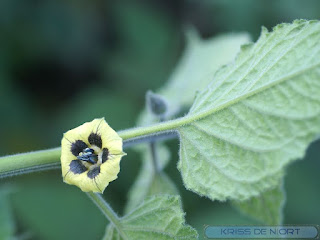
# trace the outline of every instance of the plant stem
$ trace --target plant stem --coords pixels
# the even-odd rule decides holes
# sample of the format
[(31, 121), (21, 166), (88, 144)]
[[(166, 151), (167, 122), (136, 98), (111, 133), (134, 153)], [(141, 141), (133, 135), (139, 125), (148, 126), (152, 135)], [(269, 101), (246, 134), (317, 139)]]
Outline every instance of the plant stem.
[(103, 198), (101, 194), (91, 192), (87, 192), (88, 197), (93, 201), (100, 210), (106, 217), (115, 227), (123, 239), (127, 239), (126, 235), (123, 230), (122, 227), (120, 220), (116, 213), (115, 213), (111, 207)]
[(136, 145), (142, 143), (146, 143), (162, 141), (171, 139), (178, 138), (178, 132), (176, 131), (165, 131), (167, 132), (162, 132), (155, 135), (147, 135), (136, 138), (128, 139), (123, 141), (123, 148), (125, 149), (133, 145)]
[(118, 132), (119, 135), (123, 140), (135, 138), (138, 138), (142, 136), (156, 134), (161, 133), (167, 131), (172, 131), (177, 129), (183, 125), (190, 123), (188, 119), (184, 117), (173, 120), (167, 121), (152, 125), (144, 127), (141, 127), (129, 129), (121, 131)]
[(153, 168), (155, 173), (159, 173), (160, 170), (157, 156), (157, 150), (155, 144), (157, 144), (153, 141), (151, 142), (150, 143), (151, 154), (152, 156)]
[[(0, 158), (0, 178), (3, 176), (11, 176), (16, 175), (20, 173), (24, 173), (24, 171), (19, 171), (22, 169), (29, 169), (25, 172), (30, 172), (40, 170), (42, 169), (41, 166), (45, 166), (44, 169), (51, 164), (59, 162), (61, 153), (61, 147), (50, 149), (18, 154), (5, 156)], [(172, 135), (177, 136), (175, 130), (182, 125), (186, 123), (184, 118), (180, 118), (175, 120), (164, 122), (150, 126), (130, 129), (124, 130), (118, 132), (119, 136), (124, 140), (124, 143), (129, 143), (131, 144), (136, 141), (139, 142), (143, 137), (147, 137), (150, 141), (158, 138), (162, 138), (167, 135)]]
[(59, 169), (61, 168), (61, 166), (59, 162), (55, 162), (53, 163), (45, 164), (28, 167), (20, 169), (16, 169), (9, 171), (3, 172), (5, 173), (0, 173), (0, 179), (3, 178), (15, 176), (30, 173), (43, 171)]
[(0, 178), (3, 177), (16, 175), (20, 173), (31, 172), (34, 170), (41, 169), (41, 168), (48, 169), (48, 166), (57, 167), (53, 165), (56, 164), (60, 158), (61, 153), (60, 152), (60, 148), (54, 148), (52, 149), (44, 150), (25, 153), (6, 156), (0, 158)]

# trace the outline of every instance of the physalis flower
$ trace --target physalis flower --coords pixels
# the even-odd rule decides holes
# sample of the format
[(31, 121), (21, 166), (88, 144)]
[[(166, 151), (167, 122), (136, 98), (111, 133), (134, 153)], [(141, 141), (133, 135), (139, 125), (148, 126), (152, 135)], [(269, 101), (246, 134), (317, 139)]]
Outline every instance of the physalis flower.
[(110, 182), (116, 179), (120, 169), (120, 161), (122, 156), (126, 155), (122, 150), (122, 140), (119, 136), (106, 122), (104, 118), (99, 119), (95, 119), (91, 122), (84, 123), (84, 124), (65, 133), (61, 142), (61, 162), (63, 181), (69, 184), (78, 186), (83, 192), (101, 192), (101, 194)]

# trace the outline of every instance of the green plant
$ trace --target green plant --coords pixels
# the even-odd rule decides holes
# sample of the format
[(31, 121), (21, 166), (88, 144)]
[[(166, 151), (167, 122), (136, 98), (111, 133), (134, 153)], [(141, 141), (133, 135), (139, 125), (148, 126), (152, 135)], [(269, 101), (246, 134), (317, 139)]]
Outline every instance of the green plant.
[[(307, 146), (320, 135), (320, 82), (320, 61), (319, 55), (320, 23), (316, 21), (297, 20), (290, 24), (279, 24), (270, 33), (263, 27), (260, 39), (254, 44), (245, 42), (249, 40), (246, 34), (220, 36), (207, 42), (200, 39), (192, 29), (188, 33), (188, 47), (180, 63), (166, 85), (156, 93), (148, 92), (147, 97), (148, 108), (141, 114), (139, 121), (140, 127), (117, 132), (127, 146), (144, 141), (145, 145), (136, 148), (143, 154), (143, 165), (140, 173), (129, 194), (129, 201), (125, 209), (126, 214), (122, 217), (117, 216), (107, 202), (99, 194), (87, 193), (110, 222), (106, 230), (105, 239), (153, 239), (196, 239), (198, 235), (194, 229), (185, 223), (181, 202), (174, 183), (165, 173), (164, 169), (169, 160), (169, 150), (160, 141), (167, 138), (180, 136), (180, 159), (177, 165), (186, 188), (202, 196), (221, 201), (232, 200), (234, 205), (242, 211), (269, 224), (281, 224), (284, 195), (282, 185), (285, 168), (290, 162), (303, 157)], [(2, 177), (55, 168), (59, 166), (60, 148), (51, 149), (2, 157), (0, 161), (0, 173)], [(240, 44), (242, 49), (231, 64), (225, 65), (233, 59)], [(190, 109), (185, 116), (176, 118), (185, 108)]]

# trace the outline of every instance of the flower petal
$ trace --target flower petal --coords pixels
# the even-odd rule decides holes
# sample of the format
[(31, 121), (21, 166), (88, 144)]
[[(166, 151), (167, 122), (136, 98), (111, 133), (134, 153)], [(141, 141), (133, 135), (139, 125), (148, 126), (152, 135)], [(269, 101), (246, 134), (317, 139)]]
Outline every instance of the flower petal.
[[(110, 182), (116, 179), (120, 169), (120, 160), (125, 154), (122, 150), (122, 140), (119, 136), (106, 122), (104, 118), (100, 118), (84, 124), (65, 133), (61, 142), (61, 162), (63, 181), (69, 184), (78, 186), (82, 191), (87, 192), (91, 191), (102, 193), (109, 183)], [(95, 164), (78, 158), (79, 154), (86, 157), (86, 155), (82, 155), (87, 147), (89, 149), (101, 158)]]

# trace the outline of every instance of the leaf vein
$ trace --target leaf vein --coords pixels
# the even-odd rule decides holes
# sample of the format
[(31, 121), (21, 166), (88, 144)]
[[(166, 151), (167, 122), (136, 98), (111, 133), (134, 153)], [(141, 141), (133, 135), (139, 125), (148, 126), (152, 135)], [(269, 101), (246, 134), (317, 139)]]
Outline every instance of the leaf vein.
[(290, 139), (289, 139), (280, 145), (278, 144), (274, 147), (267, 148), (263, 149), (259, 148), (251, 147), (247, 145), (242, 144), (238, 142), (232, 141), (232, 140), (222, 136), (212, 131), (208, 132), (208, 129), (202, 129), (204, 128), (198, 125), (200, 124), (196, 123), (191, 124), (198, 130), (207, 135), (215, 138), (228, 143), (232, 145), (234, 145), (243, 149), (249, 151), (256, 153), (260, 153), (269, 152), (281, 149), (284, 146), (289, 142), (292, 140)]

